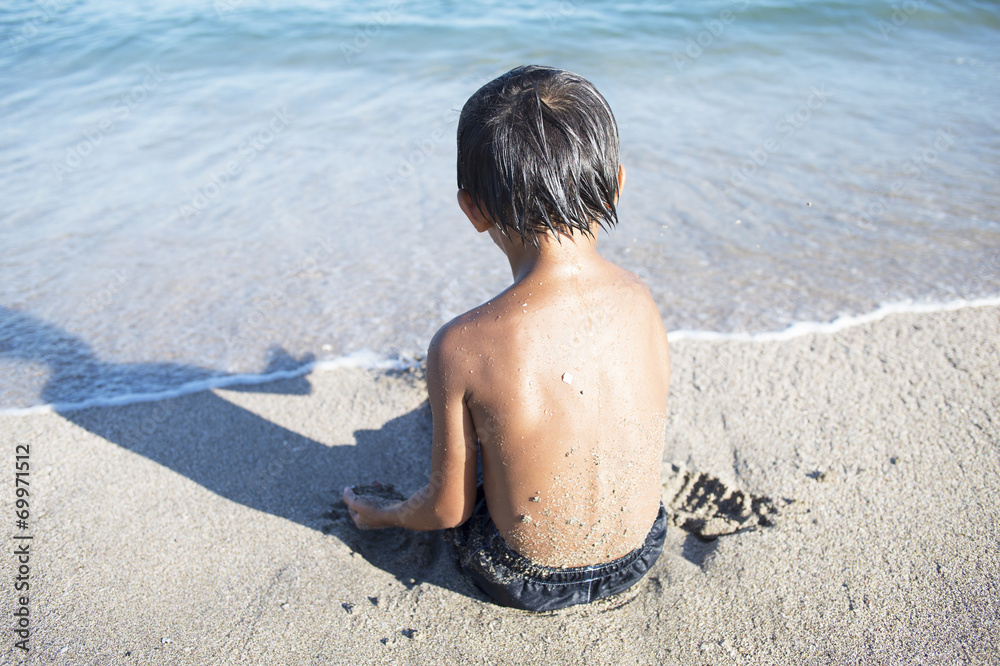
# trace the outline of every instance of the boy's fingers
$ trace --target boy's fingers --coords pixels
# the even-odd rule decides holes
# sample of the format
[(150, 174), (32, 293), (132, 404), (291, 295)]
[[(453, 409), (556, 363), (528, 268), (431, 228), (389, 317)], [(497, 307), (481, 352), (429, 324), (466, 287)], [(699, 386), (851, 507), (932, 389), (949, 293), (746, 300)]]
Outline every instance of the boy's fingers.
[(356, 495), (352, 486), (348, 486), (344, 488), (343, 495), (343, 501), (351, 507), (352, 509), (359, 506), (363, 506), (366, 504), (364, 499)]
[(363, 520), (358, 512), (353, 509), (349, 509), (349, 514), (354, 522), (356, 526), (360, 530), (369, 530), (374, 529)]
[(373, 529), (361, 518), (359, 511), (355, 507), (364, 507), (363, 501), (354, 494), (353, 487), (348, 486), (343, 489), (343, 500), (348, 506), (349, 514), (358, 529), (365, 530)]
[(349, 508), (349, 514), (358, 529), (367, 529), (364, 523), (360, 521), (358, 512), (354, 510)]

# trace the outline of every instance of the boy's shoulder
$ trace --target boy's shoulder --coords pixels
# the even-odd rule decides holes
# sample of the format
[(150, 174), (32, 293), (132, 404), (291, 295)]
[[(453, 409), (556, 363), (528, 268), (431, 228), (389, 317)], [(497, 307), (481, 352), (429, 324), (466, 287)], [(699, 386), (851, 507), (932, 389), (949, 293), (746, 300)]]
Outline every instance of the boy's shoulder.
[(441, 358), (442, 353), (453, 361), (466, 357), (480, 359), (487, 347), (495, 351), (498, 342), (503, 342), (507, 347), (523, 336), (532, 337), (537, 322), (532, 321), (532, 314), (546, 308), (575, 308), (576, 303), (586, 300), (592, 304), (604, 304), (629, 305), (633, 314), (653, 315), (659, 321), (659, 314), (649, 289), (639, 275), (607, 261), (601, 274), (591, 276), (586, 289), (580, 289), (580, 285), (550, 279), (542, 282), (526, 280), (515, 284), (484, 303), (456, 317), (438, 330), (431, 342), (430, 352)]
[(498, 296), (456, 317), (441, 327), (432, 338), (430, 345), (430, 354), (440, 356), (447, 351), (449, 357), (461, 356), (463, 352), (471, 352), (473, 348), (469, 346), (482, 341), (486, 332), (495, 327), (489, 324), (495, 322), (499, 312), (503, 307), (502, 303), (498, 303)]

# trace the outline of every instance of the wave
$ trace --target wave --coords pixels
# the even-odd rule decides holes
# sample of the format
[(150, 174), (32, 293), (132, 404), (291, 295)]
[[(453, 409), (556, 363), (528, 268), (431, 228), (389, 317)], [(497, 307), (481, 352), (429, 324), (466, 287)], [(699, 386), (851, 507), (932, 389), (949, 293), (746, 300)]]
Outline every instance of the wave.
[[(169, 390), (94, 398), (72, 403), (54, 403), (25, 408), (12, 408), (0, 409), (0, 417), (15, 417), (54, 412), (61, 413), (95, 407), (122, 406), (168, 399), (208, 390), (239, 386), (257, 385), (279, 380), (297, 378), (311, 373), (346, 368), (391, 371), (400, 371), (420, 366), (423, 362), (422, 358), (394, 355), (388, 355), (369, 350), (362, 350), (338, 358), (308, 363), (296, 368), (260, 374), (236, 374), (188, 382)], [(830, 335), (849, 328), (876, 322), (896, 314), (915, 314), (954, 311), (967, 308), (986, 307), (1000, 307), (1000, 296), (969, 300), (964, 299), (934, 303), (916, 303), (908, 301), (884, 305), (873, 311), (865, 314), (840, 317), (830, 322), (797, 322), (780, 331), (751, 334), (688, 330), (675, 330), (668, 333), (670, 343), (685, 340), (721, 342), (767, 342), (784, 341), (812, 334)]]
[(712, 341), (765, 342), (784, 341), (811, 334), (833, 334), (846, 329), (878, 321), (895, 314), (912, 314), (955, 311), (960, 309), (976, 307), (1000, 307), (1000, 296), (970, 300), (962, 299), (940, 303), (916, 303), (908, 301), (884, 305), (867, 314), (843, 316), (829, 322), (797, 322), (780, 331), (751, 334), (747, 333), (723, 333), (707, 331), (685, 330), (677, 330), (667, 333), (671, 343), (681, 340)]
[(22, 416), (53, 412), (67, 412), (96, 407), (122, 406), (173, 398), (208, 390), (239, 386), (259, 385), (274, 381), (301, 377), (312, 372), (344, 368), (358, 368), (374, 370), (404, 370), (420, 364), (419, 359), (384, 355), (368, 350), (361, 350), (339, 358), (308, 363), (293, 369), (257, 374), (235, 374), (187, 382), (175, 388), (160, 391), (124, 394), (108, 397), (98, 397), (72, 403), (53, 403), (24, 408), (10, 408), (0, 409), (0, 416)]

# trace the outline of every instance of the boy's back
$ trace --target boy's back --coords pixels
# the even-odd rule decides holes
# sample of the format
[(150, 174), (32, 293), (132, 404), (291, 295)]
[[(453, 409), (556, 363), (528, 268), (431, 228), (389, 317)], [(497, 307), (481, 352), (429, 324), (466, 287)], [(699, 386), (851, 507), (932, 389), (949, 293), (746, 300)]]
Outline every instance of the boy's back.
[[(446, 538), (464, 571), (496, 602), (530, 610), (551, 610), (619, 593), (638, 582), (661, 553), (666, 533), (666, 513), (658, 497), (669, 371), (667, 336), (649, 292), (636, 276), (603, 259), (597, 252), (597, 232), (617, 224), (617, 202), (626, 174), (619, 161), (617, 126), (607, 102), (589, 81), (564, 70), (532, 66), (516, 68), (479, 89), (463, 107), (458, 130), (458, 203), (477, 231), (487, 232), (508, 259), (515, 283), (494, 299), (444, 326), (431, 343), (427, 363), (427, 384), (433, 419), (430, 483), (407, 500), (386, 506), (345, 489), (344, 498), (359, 528), (398, 526), (422, 530), (446, 529)], [(476, 469), (480, 452), (484, 485), (478, 489)]]
[(524, 277), (496, 298), (451, 323), (439, 336), (441, 361), (449, 370), (466, 378), (466, 399), (481, 446), (485, 495), (491, 515), (505, 541), (520, 554), (542, 565), (564, 567), (596, 564), (618, 558), (641, 544), (658, 511), (669, 362), (666, 334), (648, 290), (636, 276), (599, 257), (591, 239), (577, 238), (575, 243), (544, 243), (540, 258)]

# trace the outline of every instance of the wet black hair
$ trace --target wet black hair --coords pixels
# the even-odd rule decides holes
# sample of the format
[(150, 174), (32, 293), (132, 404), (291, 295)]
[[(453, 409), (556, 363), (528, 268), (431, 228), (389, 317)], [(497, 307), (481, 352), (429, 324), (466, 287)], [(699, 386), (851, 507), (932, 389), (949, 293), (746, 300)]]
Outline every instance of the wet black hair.
[(594, 221), (606, 230), (617, 224), (616, 198), (618, 193), (619, 145), (617, 125), (607, 101), (589, 81), (571, 72), (555, 68), (530, 65), (515, 68), (480, 88), (463, 106), (458, 126), (458, 188), (468, 191), (481, 210), (508, 238), (514, 232), (526, 242), (538, 247), (538, 233), (571, 234), (578, 230), (589, 236)]

